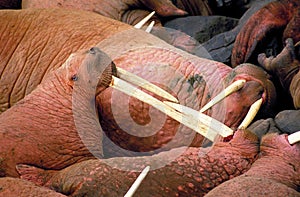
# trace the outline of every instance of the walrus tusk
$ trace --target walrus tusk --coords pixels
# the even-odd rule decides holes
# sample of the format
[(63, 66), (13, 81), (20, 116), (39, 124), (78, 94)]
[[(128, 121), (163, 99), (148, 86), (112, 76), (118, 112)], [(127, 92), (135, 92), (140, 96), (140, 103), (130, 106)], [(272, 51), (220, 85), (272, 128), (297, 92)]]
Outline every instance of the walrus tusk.
[(300, 131), (298, 131), (294, 133), (289, 135), (288, 138), (288, 142), (292, 145), (298, 142), (300, 142)]
[(152, 12), (144, 18), (139, 22), (133, 26), (138, 29), (139, 29), (152, 17), (155, 13), (155, 11)]
[(193, 118), (200, 121), (201, 122), (208, 127), (205, 129), (209, 129), (213, 132), (208, 133), (208, 136), (203, 136), (206, 137), (212, 141), (213, 141), (218, 134), (222, 136), (223, 137), (227, 137), (234, 134), (233, 130), (224, 124), (215, 119), (208, 116), (191, 108), (178, 104), (166, 101), (163, 102), (180, 112), (192, 117)]
[(146, 166), (137, 178), (133, 184), (124, 196), (125, 197), (132, 197), (135, 192), (148, 173), (150, 169), (150, 166), (147, 166), (147, 168)]
[[(212, 131), (211, 124), (211, 123), (207, 124), (207, 121), (204, 120), (203, 122), (198, 119), (200, 118), (197, 119), (190, 115), (176, 111), (175, 109), (169, 106), (163, 102), (149, 95), (137, 88), (123, 80), (113, 76), (110, 86), (130, 96), (132, 96), (154, 107), (172, 118), (177, 121), (190, 128), (212, 141), (214, 141), (214, 137), (217, 135), (219, 130), (221, 130), (219, 124), (217, 127), (215, 124)], [(233, 134), (232, 129), (230, 132), (226, 132), (226, 135), (223, 134), (223, 136), (228, 136)], [(209, 128), (211, 132), (207, 133)], [(205, 118), (210, 118), (211, 121), (213, 119), (209, 117), (208, 117)]]
[(133, 84), (141, 87), (154, 93), (159, 96), (171, 101), (178, 103), (179, 101), (172, 95), (166, 91), (155, 85), (146, 80), (119, 67), (117, 67), (117, 72), (119, 76), (119, 78), (124, 80)]
[(252, 121), (258, 112), (262, 104), (262, 98), (260, 98), (260, 99), (253, 103), (250, 108), (246, 116), (238, 128), (239, 129), (246, 129)]
[(155, 21), (152, 21), (148, 27), (146, 28), (145, 32), (150, 33), (153, 28), (153, 27), (155, 23)]
[(203, 107), (200, 111), (202, 113), (219, 102), (225, 98), (229, 95), (237, 91), (243, 87), (246, 81), (247, 80), (238, 80), (234, 82), (222, 91), (215, 97)]

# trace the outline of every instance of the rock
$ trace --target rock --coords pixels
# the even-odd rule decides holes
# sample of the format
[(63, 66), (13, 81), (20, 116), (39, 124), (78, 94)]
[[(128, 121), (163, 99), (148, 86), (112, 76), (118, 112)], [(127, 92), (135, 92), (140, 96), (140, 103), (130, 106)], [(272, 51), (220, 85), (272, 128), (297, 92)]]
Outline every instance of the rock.
[(164, 26), (165, 27), (178, 30), (184, 32), (195, 39), (200, 43), (206, 42), (208, 40), (214, 36), (220, 33), (231, 30), (233, 28), (238, 24), (238, 19), (222, 16), (187, 16), (189, 17), (177, 18), (172, 20), (165, 23)]
[(300, 131), (300, 121), (299, 123), (300, 115), (300, 110), (285, 110), (277, 114), (274, 120), (276, 124), (277, 127), (282, 131), (289, 134), (293, 133), (297, 131)]
[(248, 129), (252, 132), (256, 134), (259, 138), (260, 140), (265, 134), (270, 133), (281, 133), (281, 131), (277, 128), (275, 123), (273, 119), (271, 118), (267, 118), (269, 119), (261, 119), (254, 122), (250, 125)]

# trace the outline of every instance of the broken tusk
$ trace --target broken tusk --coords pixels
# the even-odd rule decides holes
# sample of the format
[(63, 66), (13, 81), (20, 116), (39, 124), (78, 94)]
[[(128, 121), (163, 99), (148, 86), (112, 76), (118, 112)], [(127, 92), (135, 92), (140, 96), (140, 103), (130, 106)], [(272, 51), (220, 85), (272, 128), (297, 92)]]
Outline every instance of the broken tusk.
[(298, 131), (294, 133), (289, 135), (288, 138), (288, 142), (292, 145), (298, 142), (300, 142), (300, 131)]
[(138, 177), (130, 188), (127, 192), (124, 197), (132, 197), (135, 192), (148, 173), (150, 169), (150, 166), (146, 166), (148, 167), (145, 167)]
[(146, 80), (119, 67), (117, 67), (117, 71), (120, 78), (135, 85), (139, 86), (154, 93), (159, 96), (171, 101), (178, 103), (179, 102), (176, 98), (166, 91), (155, 85)]
[(226, 88), (215, 97), (203, 107), (203, 108), (199, 111), (203, 113), (205, 111), (219, 102), (225, 98), (229, 95), (237, 91), (242, 88), (246, 81), (247, 80), (238, 80), (234, 82)]
[(139, 29), (152, 17), (155, 13), (155, 11), (152, 12), (148, 15), (135, 25), (133, 26), (138, 29)]
[(155, 23), (155, 21), (152, 21), (148, 27), (146, 28), (145, 32), (150, 33), (153, 28), (153, 27)]
[(123, 80), (113, 76), (110, 86), (128, 95), (136, 98), (154, 107), (172, 118), (177, 121), (190, 128), (212, 141), (214, 141), (216, 135), (218, 135), (218, 131), (220, 130), (220, 127), (219, 127), (211, 132), (208, 133), (209, 127), (210, 129), (210, 124), (207, 124), (196, 119), (190, 115), (187, 115), (183, 113), (180, 113), (173, 108), (169, 106), (163, 102), (149, 95), (137, 88)]
[(262, 104), (262, 98), (258, 100), (252, 104), (246, 116), (238, 128), (239, 129), (246, 129), (252, 121), (258, 112)]
[(217, 134), (221, 135), (223, 137), (227, 137), (234, 134), (233, 130), (224, 124), (215, 119), (208, 116), (189, 107), (188, 107), (178, 104), (166, 101), (163, 102), (180, 112), (185, 114), (191, 116), (197, 120), (198, 120), (207, 126), (206, 130), (207, 129), (211, 129), (211, 134), (209, 134), (211, 139), (209, 140), (213, 141)]

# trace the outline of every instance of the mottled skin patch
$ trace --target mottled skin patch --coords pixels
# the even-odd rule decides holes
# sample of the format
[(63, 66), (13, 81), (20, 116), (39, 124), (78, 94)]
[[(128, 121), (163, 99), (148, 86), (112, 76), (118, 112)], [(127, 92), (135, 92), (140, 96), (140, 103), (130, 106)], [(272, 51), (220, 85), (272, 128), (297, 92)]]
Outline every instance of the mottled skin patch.
[(139, 171), (147, 165), (152, 166), (153, 170), (150, 171), (136, 192), (136, 196), (182, 196), (189, 195), (202, 196), (216, 186), (227, 180), (240, 175), (248, 170), (256, 158), (259, 150), (257, 137), (249, 131), (243, 131), (239, 130), (235, 134), (232, 140), (228, 142), (217, 142), (211, 149), (193, 148), (189, 148), (180, 156), (161, 168), (155, 169), (156, 162), (160, 162), (166, 160), (175, 152), (180, 149), (173, 149), (167, 152), (163, 152), (149, 157), (121, 158), (114, 158), (106, 160), (91, 160), (78, 163), (60, 171), (47, 171), (26, 165), (18, 165), (17, 169), (23, 179), (30, 180), (40, 185), (46, 186), (64, 194), (75, 196), (120, 196), (125, 194), (140, 173), (132, 170), (127, 171), (124, 169), (135, 169)]
[(294, 145), (290, 145), (287, 140), (287, 134), (280, 135), (273, 133), (274, 134), (269, 134), (263, 137), (260, 147), (260, 158), (254, 162), (249, 170), (245, 174), (223, 183), (208, 193), (207, 197), (226, 196), (277, 196), (300, 196), (300, 143)]
[(65, 197), (65, 195), (61, 194), (49, 189), (44, 187), (40, 187), (36, 185), (31, 182), (24, 180), (22, 180), (18, 178), (4, 177), (5, 178), (0, 178), (0, 195), (3, 196), (13, 197), (14, 196), (23, 197), (34, 196), (53, 197)]

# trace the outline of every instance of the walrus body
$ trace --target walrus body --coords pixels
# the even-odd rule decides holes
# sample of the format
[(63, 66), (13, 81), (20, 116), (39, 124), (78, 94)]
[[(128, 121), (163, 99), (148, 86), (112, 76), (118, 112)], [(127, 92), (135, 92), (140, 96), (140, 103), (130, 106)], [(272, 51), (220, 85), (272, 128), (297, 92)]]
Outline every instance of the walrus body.
[[(58, 192), (75, 196), (123, 196), (133, 183), (139, 174), (141, 169), (148, 165), (150, 166), (150, 171), (145, 178), (135, 193), (136, 196), (181, 196), (190, 195), (202, 196), (213, 188), (225, 181), (241, 174), (247, 171), (255, 160), (259, 150), (257, 137), (249, 131), (239, 130), (230, 142), (218, 142), (211, 148), (200, 148), (190, 147), (181, 155), (176, 158), (171, 158), (183, 149), (182, 148), (174, 149), (169, 152), (163, 152), (156, 155), (145, 157), (137, 157), (133, 158), (127, 157), (83, 161), (60, 171), (43, 170), (32, 166), (24, 165), (18, 165), (17, 167), (22, 179), (32, 181), (36, 184), (48, 187)], [(159, 167), (162, 163), (166, 164)]]
[(299, 190), (300, 176), (300, 168), (299, 164), (300, 152), (300, 144), (290, 145), (287, 139), (287, 135), (269, 134), (263, 138), (261, 144), (261, 149), (260, 158), (254, 162), (250, 169), (244, 174), (240, 176), (223, 183), (208, 193), (207, 197), (214, 196), (212, 197), (223, 196), (257, 196), (300, 196)]

